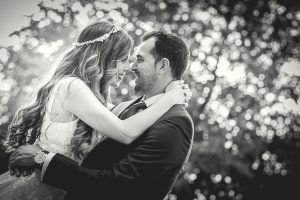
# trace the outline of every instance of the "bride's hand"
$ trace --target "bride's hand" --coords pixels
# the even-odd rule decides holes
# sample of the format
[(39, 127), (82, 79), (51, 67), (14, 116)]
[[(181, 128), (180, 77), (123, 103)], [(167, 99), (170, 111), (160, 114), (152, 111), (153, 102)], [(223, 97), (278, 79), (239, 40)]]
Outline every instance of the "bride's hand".
[(188, 103), (192, 95), (192, 93), (187, 84), (186, 83), (185, 85), (183, 80), (176, 80), (178, 81), (173, 81), (167, 86), (166, 90), (166, 94), (172, 96), (170, 97), (174, 100), (174, 104), (183, 104), (186, 108), (188, 105)]

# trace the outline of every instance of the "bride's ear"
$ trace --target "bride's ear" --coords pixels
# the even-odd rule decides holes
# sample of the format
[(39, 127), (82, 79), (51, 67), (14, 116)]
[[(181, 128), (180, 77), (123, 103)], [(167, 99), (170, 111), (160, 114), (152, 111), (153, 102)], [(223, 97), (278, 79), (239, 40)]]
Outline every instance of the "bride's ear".
[(169, 64), (170, 66), (169, 60), (166, 58), (162, 58), (160, 65), (159, 71), (162, 73), (164, 73), (168, 71), (170, 67)]

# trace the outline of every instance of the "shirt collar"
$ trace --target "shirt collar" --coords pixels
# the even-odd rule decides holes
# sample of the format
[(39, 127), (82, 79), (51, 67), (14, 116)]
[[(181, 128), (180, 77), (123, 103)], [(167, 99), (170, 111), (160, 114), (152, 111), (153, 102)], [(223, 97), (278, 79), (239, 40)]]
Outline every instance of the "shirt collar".
[(157, 101), (159, 100), (159, 98), (164, 94), (159, 94), (154, 96), (153, 96), (144, 100), (145, 103), (147, 107), (151, 106), (153, 104)]

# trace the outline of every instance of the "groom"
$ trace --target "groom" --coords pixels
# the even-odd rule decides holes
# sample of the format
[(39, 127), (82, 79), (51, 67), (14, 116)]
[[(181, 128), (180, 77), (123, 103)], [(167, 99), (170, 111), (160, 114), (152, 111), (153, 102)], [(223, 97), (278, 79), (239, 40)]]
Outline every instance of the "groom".
[[(108, 138), (104, 140), (91, 151), (80, 166), (74, 161), (62, 155), (44, 151), (40, 152), (39, 148), (33, 145), (21, 146), (10, 161), (10, 167), (18, 167), (39, 166), (42, 172), (42, 182), (67, 190), (68, 192), (66, 199), (87, 199), (116, 200), (124, 199), (129, 200), (161, 200), (168, 194), (189, 156), (193, 139), (193, 122), (183, 105), (175, 105), (136, 140), (128, 146)], [(144, 102), (142, 97), (132, 101), (121, 103), (111, 110), (122, 119), (129, 117), (138, 111), (141, 104), (141, 109), (152, 105), (172, 80), (180, 79), (187, 66), (189, 52), (184, 42), (177, 36), (160, 31), (154, 31), (144, 35), (135, 61), (132, 66), (132, 70), (136, 75), (136, 85), (135, 90), (144, 94)]]

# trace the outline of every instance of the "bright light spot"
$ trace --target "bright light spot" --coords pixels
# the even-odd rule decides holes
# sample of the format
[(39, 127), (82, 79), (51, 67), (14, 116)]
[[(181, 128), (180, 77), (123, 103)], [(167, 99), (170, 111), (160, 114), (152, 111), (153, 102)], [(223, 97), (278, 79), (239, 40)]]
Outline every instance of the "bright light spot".
[(111, 17), (111, 18), (120, 23), (122, 23), (123, 19), (123, 17), (122, 17), (120, 12), (116, 10), (111, 10), (109, 13), (109, 14)]
[(199, 116), (199, 118), (200, 120), (204, 120), (205, 118), (205, 114), (201, 113)]
[(222, 175), (218, 174), (214, 176), (212, 174), (212, 178), (211, 176), (213, 182), (215, 183), (219, 183), (222, 179)]
[(196, 20), (199, 20), (205, 23), (208, 23), (209, 19), (210, 21), (211, 15), (208, 13), (210, 12), (205, 12), (201, 10), (195, 10), (193, 14)]
[(271, 155), (270, 156), (270, 152), (266, 151), (266, 152), (262, 154), (262, 159), (266, 161), (267, 160), (269, 160)]
[(195, 61), (191, 63), (190, 68), (190, 72), (192, 73), (196, 73), (200, 72), (203, 67), (201, 65), (199, 61)]
[(140, 27), (144, 29), (144, 30), (148, 32), (153, 31), (153, 25), (150, 21), (150, 23), (147, 23), (141, 22)]
[(17, 30), (19, 30), (23, 27), (29, 25), (29, 19), (24, 15), (30, 15), (38, 12), (39, 8), (37, 6), (37, 2), (38, 4), (39, 0), (28, 0), (24, 1), (14, 0), (8, 0), (6, 1), (1, 1), (0, 15), (0, 19), (2, 19), (1, 25), (0, 38), (0, 45), (4, 46), (8, 46), (13, 45), (17, 43), (16, 37), (9, 37), (9, 34)]
[(6, 63), (8, 61), (9, 57), (9, 55), (6, 49), (2, 48), (1, 50), (0, 48), (0, 60), (4, 63)]
[(289, 98), (289, 99), (284, 100), (283, 103), (284, 107), (289, 111), (295, 112), (296, 113), (300, 113), (300, 105), (296, 103), (294, 99)]
[(128, 89), (126, 88), (122, 88), (121, 93), (123, 95), (129, 94), (128, 93)]
[(228, 184), (230, 184), (232, 180), (231, 177), (227, 176), (224, 178), (224, 181)]
[(270, 107), (265, 107), (260, 110), (260, 114), (263, 116), (267, 116), (270, 112), (270, 110), (271, 112)]
[(138, 29), (135, 31), (136, 35), (142, 35), (142, 33), (143, 33), (141, 29)]
[(131, 23), (129, 23), (125, 25), (125, 29), (129, 31), (133, 31), (135, 28), (133, 24)]
[(272, 112), (277, 112), (281, 114), (286, 114), (287, 112), (287, 111), (284, 105), (282, 104), (284, 103), (275, 103), (274, 105), (273, 103), (272, 109), (271, 107)]
[(253, 170), (257, 170), (259, 166), (259, 163), (257, 161), (252, 164), (252, 168)]
[(135, 80), (130, 80), (129, 84), (132, 88), (133, 87), (137, 84), (135, 84)]
[(62, 4), (66, 2), (66, 0), (54, 0), (56, 1), (50, 0), (43, 0), (43, 4), (44, 3), (46, 7), (49, 7), (57, 9), (60, 11), (63, 11), (64, 8), (63, 8)]
[(97, 17), (101, 19), (102, 18), (104, 17), (104, 12), (102, 11), (97, 11), (96, 14)]
[(242, 63), (238, 64), (235, 64), (237, 65), (232, 68), (234, 69), (230, 69), (230, 64), (225, 58), (221, 58), (219, 64), (218, 63), (218, 68), (216, 72), (217, 76), (222, 77), (224, 77), (227, 81), (233, 85), (245, 79), (246, 75), (245, 68), (247, 67), (243, 64)]
[(209, 196), (209, 200), (216, 200), (216, 196), (213, 194)]
[(201, 104), (205, 103), (205, 98), (201, 97), (197, 99), (197, 103), (201, 105)]
[[(85, 27), (89, 22), (90, 21), (88, 15), (89, 9), (85, 7), (86, 8), (81, 7), (79, 10), (79, 15), (78, 13), (75, 17), (77, 21), (78, 21), (81, 26)], [(79, 5), (78, 8), (80, 7)]]
[(210, 56), (209, 55), (206, 59), (207, 62), (209, 66), (209, 68), (212, 68), (212, 71), (214, 69), (217, 63), (217, 61), (214, 57)]
[(265, 98), (268, 103), (270, 103), (274, 101), (276, 97), (274, 93), (269, 93), (265, 95)]
[(38, 21), (39, 21), (43, 18), (45, 17), (45, 12), (37, 12), (39, 13), (35, 13), (33, 16), (33, 20)]
[(233, 197), (235, 193), (233, 190), (230, 190), (228, 194), (229, 196)]
[(300, 62), (294, 61), (290, 62), (286, 62), (281, 68), (281, 72), (282, 71), (290, 75), (300, 76)]
[(232, 141), (227, 141), (226, 143), (225, 141), (224, 147), (227, 149), (231, 148), (232, 144), (233, 144)]
[(166, 9), (167, 6), (166, 5), (164, 2), (161, 2), (159, 5), (160, 9), (162, 10)]
[(246, 128), (250, 130), (254, 130), (255, 126), (250, 122), (247, 122), (246, 124)]
[(201, 52), (199, 52), (198, 57), (200, 60), (204, 60), (206, 57), (205, 53)]
[(58, 40), (58, 41), (47, 43), (45, 43), (39, 46), (38, 48), (38, 52), (44, 54), (44, 55), (47, 59), (52, 53), (54, 53), (59, 50), (59, 49), (63, 44), (63, 40)]
[(250, 84), (250, 86), (249, 84), (246, 90), (246, 93), (250, 95), (256, 95), (257, 89), (258, 88), (254, 85)]
[(199, 47), (200, 51), (202, 51), (208, 53), (211, 51), (212, 46), (213, 42), (214, 42), (212, 38), (208, 37), (204, 37), (201, 41), (200, 48)]
[(200, 42), (203, 36), (201, 33), (196, 33), (195, 38), (196, 41), (199, 42)]
[(60, 16), (54, 12), (50, 10), (49, 12), (48, 10), (48, 16), (52, 19), (57, 23), (61, 22), (62, 19), (61, 16)]
[(184, 178), (188, 180), (188, 182), (192, 183), (194, 181), (197, 179), (197, 174), (193, 173), (190, 174), (186, 173), (185, 175), (184, 173)]
[(79, 11), (83, 9), (83, 8), (80, 2), (75, 2), (72, 6), (72, 10), (75, 11)]
[(46, 26), (50, 25), (51, 22), (49, 18), (47, 18), (45, 19), (40, 21), (38, 25), (38, 28), (42, 28)]
[(220, 105), (218, 109), (218, 113), (221, 114), (222, 117), (227, 118), (230, 112), (228, 108), (226, 106)]
[[(2, 81), (0, 85), (0, 91), (5, 92), (9, 92), (11, 89), (11, 84), (10, 86), (9, 82)], [(7, 102), (2, 103), (4, 102), (1, 103), (6, 104)]]

